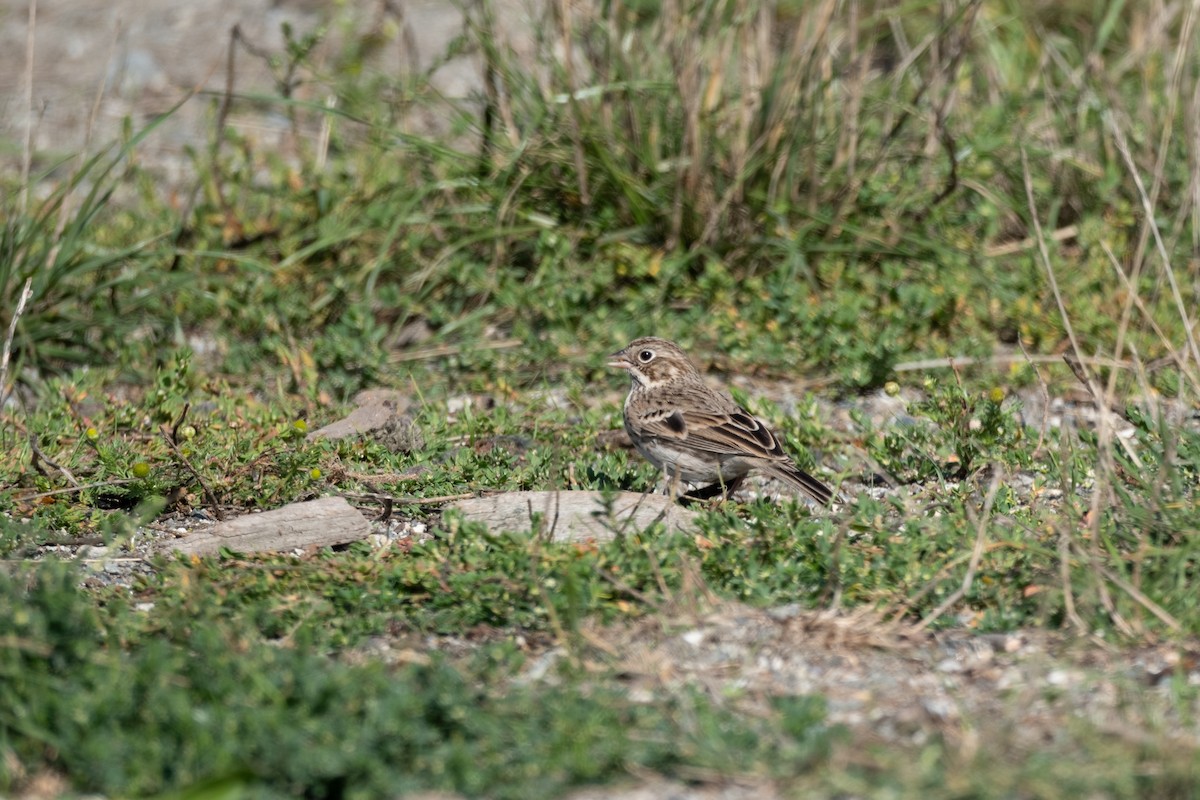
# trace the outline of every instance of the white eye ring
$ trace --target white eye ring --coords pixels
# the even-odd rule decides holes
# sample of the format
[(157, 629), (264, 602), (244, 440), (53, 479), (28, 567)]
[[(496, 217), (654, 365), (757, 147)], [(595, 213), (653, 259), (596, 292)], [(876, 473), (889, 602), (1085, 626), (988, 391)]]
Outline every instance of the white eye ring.
[(649, 363), (654, 357), (654, 352), (648, 349), (641, 351), (638, 355), (638, 359), (643, 363)]

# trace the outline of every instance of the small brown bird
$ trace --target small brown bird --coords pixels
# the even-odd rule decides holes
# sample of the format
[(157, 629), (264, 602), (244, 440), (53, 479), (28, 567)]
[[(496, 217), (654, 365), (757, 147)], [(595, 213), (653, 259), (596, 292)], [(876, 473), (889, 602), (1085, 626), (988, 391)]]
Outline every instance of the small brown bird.
[(828, 505), (834, 494), (824, 483), (797, 468), (765, 423), (738, 405), (728, 393), (709, 387), (678, 345), (660, 338), (646, 337), (637, 339), (610, 357), (609, 366), (627, 370), (632, 378), (631, 390), (624, 404), (624, 426), (638, 452), (666, 473), (670, 483), (712, 484), (687, 496), (702, 499), (734, 492), (750, 471), (756, 469), (794, 486), (821, 504)]

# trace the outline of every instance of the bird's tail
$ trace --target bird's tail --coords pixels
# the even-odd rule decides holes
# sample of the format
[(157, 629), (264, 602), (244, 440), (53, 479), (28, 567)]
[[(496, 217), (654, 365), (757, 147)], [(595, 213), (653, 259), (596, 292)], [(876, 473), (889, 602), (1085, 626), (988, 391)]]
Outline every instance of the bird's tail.
[(834, 497), (833, 491), (820, 480), (790, 464), (780, 464), (772, 464), (767, 472), (780, 479), (795, 486), (822, 505), (829, 505)]

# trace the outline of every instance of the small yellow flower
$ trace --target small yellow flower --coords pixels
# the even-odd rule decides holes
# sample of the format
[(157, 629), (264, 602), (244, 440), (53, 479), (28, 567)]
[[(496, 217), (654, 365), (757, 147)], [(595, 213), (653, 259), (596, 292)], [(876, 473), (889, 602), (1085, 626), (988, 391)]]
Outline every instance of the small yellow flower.
[(1000, 387), (993, 387), (989, 393), (989, 399), (991, 402), (999, 404), (1004, 400), (1005, 394), (1004, 390)]
[(322, 476), (322, 472), (319, 468), (313, 467), (310, 471), (309, 475), (311, 480), (319, 480)]
[(139, 461), (132, 465), (132, 472), (135, 477), (139, 479), (144, 479), (148, 477), (150, 473), (150, 465), (143, 461)]
[(94, 427), (88, 427), (85, 432), (86, 438), (91, 441), (95, 441), (99, 438), (99, 434), (98, 430)]
[(895, 381), (887, 381), (883, 387), (886, 395), (890, 397), (896, 397), (900, 392), (900, 385)]
[(295, 431), (299, 433), (303, 434), (307, 432), (307, 424), (305, 420), (301, 419), (298, 419), (293, 422), (292, 426)]

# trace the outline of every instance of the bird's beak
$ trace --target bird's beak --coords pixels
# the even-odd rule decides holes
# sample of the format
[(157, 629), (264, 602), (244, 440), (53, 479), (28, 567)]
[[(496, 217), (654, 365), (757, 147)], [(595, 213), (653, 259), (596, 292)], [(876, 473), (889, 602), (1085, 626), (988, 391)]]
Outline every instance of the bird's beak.
[(607, 364), (610, 367), (629, 370), (633, 365), (626, 355), (624, 349), (610, 355)]

